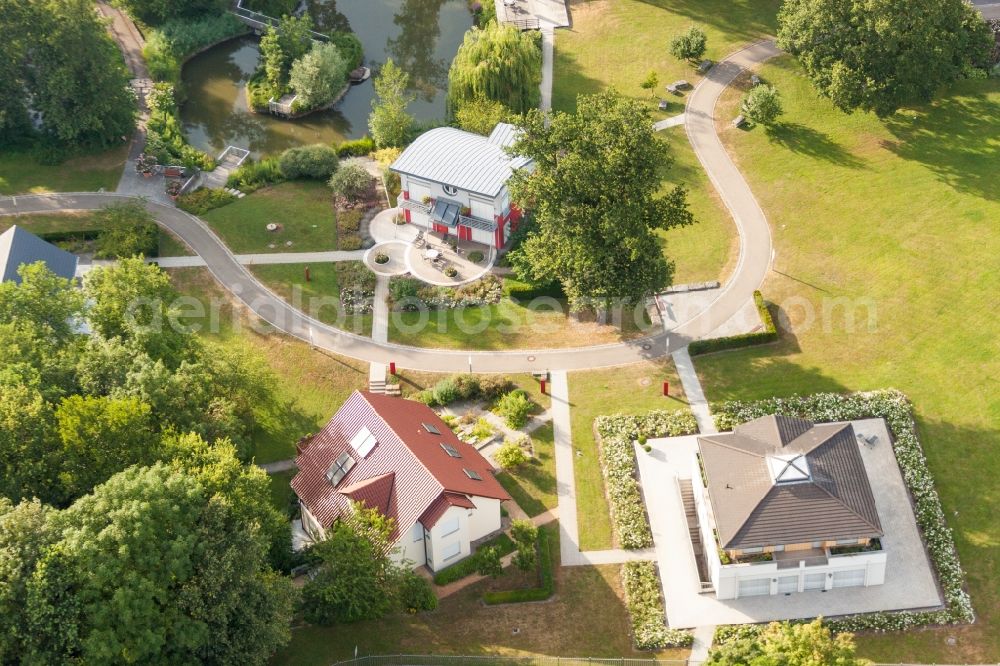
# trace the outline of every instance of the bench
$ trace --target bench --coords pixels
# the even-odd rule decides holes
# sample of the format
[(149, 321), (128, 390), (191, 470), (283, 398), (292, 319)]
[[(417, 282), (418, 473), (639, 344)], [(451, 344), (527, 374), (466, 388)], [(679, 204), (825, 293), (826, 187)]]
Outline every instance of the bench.
[(761, 84), (762, 80), (757, 74), (753, 74), (751, 77), (750, 82), (751, 80), (751, 85), (755, 87)]
[(698, 66), (698, 72), (701, 74), (705, 74), (709, 70), (710, 70), (714, 63), (710, 60), (707, 59), (700, 62)]
[(660, 99), (658, 105), (659, 110), (663, 111), (667, 110), (668, 106), (668, 102), (666, 100)]
[(746, 122), (746, 118), (740, 113), (732, 122), (732, 126), (736, 128), (742, 127)]

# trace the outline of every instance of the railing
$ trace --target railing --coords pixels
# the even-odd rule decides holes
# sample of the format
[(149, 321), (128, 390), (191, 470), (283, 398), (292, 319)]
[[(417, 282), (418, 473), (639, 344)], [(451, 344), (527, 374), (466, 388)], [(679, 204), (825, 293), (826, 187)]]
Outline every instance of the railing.
[(430, 212), (430, 207), (422, 202), (405, 199), (397, 199), (397, 207), (405, 210), (409, 210), (426, 214)]
[[(280, 26), (281, 20), (243, 7), (243, 0), (238, 0), (234, 8), (231, 13), (242, 19), (252, 27), (259, 28), (266, 26), (276, 27)], [(325, 41), (329, 41), (329, 36), (315, 31), (309, 30), (314, 40)]]
[(497, 225), (495, 221), (472, 216), (460, 215), (459, 218), (459, 223), (463, 226), (489, 231), (494, 231), (497, 229)]
[(461, 656), (457, 655), (381, 655), (377, 656), (358, 657), (350, 660), (336, 662), (334, 666), (447, 666), (451, 665), (490, 666), (645, 666), (683, 666), (689, 663), (685, 660), (662, 660), (627, 658), (592, 658), (540, 657), (515, 657), (498, 655)]

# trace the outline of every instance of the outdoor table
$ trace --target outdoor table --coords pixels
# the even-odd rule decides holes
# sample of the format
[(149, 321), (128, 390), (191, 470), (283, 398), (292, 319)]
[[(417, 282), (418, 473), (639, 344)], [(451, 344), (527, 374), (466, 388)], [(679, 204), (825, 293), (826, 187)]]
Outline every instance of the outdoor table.
[(433, 249), (427, 249), (424, 253), (425, 257), (432, 260), (437, 259), (440, 255), (440, 251)]

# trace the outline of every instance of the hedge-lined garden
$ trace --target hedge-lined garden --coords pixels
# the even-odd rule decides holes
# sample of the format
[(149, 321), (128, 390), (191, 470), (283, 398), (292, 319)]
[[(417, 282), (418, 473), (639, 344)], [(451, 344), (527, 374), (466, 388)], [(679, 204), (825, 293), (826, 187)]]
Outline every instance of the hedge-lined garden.
[(693, 641), (693, 635), (688, 631), (667, 628), (664, 619), (660, 581), (655, 565), (651, 562), (636, 561), (625, 563), (621, 568), (621, 578), (626, 596), (626, 603), (631, 617), (633, 640), (636, 648), (643, 650), (653, 650), (671, 647), (689, 647)]
[(599, 439), (602, 469), (612, 517), (621, 547), (629, 549), (647, 548), (653, 545), (651, 530), (637, 479), (637, 464), (632, 443), (637, 440), (643, 442), (649, 438), (679, 436), (697, 432), (697, 423), (692, 413), (688, 411), (673, 412), (660, 410), (655, 410), (641, 416), (616, 414), (598, 417), (594, 423)]
[(735, 401), (713, 405), (716, 424), (720, 430), (729, 430), (739, 424), (770, 414), (780, 414), (805, 418), (817, 422), (845, 421), (869, 418), (884, 418), (892, 434), (892, 446), (913, 502), (915, 516), (945, 598), (946, 607), (942, 610), (918, 612), (883, 612), (857, 615), (824, 622), (835, 631), (897, 631), (924, 625), (969, 623), (975, 621), (975, 613), (966, 586), (966, 579), (958, 557), (951, 530), (947, 525), (937, 492), (917, 435), (911, 405), (906, 396), (897, 390), (885, 390), (847, 394), (824, 393), (747, 402)]
[(764, 328), (760, 331), (719, 338), (693, 341), (689, 346), (689, 353), (693, 356), (774, 342), (778, 340), (779, 335), (770, 312), (759, 290), (754, 292), (754, 301)]

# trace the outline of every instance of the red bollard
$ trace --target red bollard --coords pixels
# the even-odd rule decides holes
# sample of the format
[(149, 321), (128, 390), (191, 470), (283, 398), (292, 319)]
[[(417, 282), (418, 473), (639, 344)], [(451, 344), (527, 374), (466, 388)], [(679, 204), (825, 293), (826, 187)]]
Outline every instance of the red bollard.
[(663, 385), (663, 395), (665, 396), (669, 396), (669, 382), (664, 380)]
[(540, 382), (540, 387), (542, 395), (546, 394), (546, 383), (547, 383), (545, 379), (541, 379)]
[(390, 362), (389, 365), (389, 374), (393, 376), (397, 375), (396, 374), (396, 367), (394, 362)]
[(306, 282), (311, 282), (310, 269), (307, 265), (305, 268), (305, 278)]

